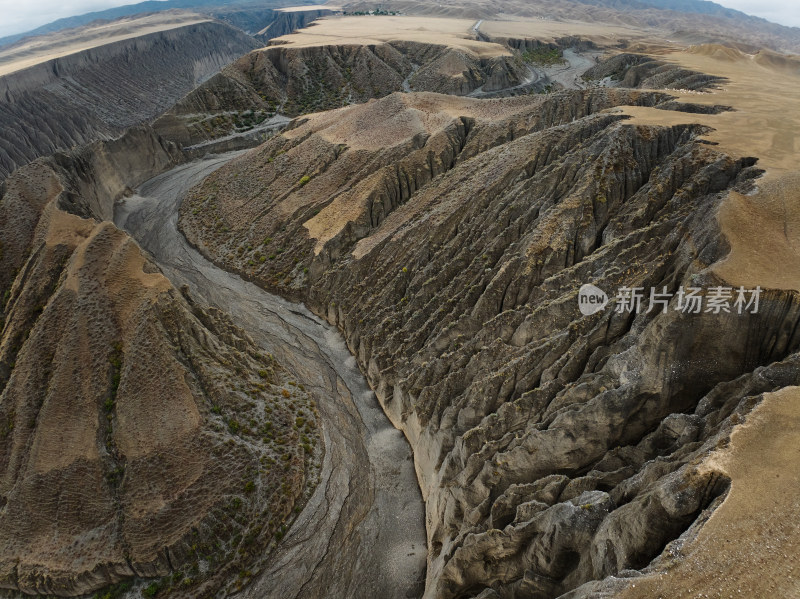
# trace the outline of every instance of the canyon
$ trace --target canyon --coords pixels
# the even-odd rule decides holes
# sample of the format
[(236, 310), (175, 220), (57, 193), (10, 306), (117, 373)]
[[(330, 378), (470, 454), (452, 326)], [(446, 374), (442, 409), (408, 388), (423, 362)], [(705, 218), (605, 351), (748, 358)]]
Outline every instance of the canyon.
[[(436, 9), (409, 1), (390, 4), (403, 15), (333, 16), (339, 7), (293, 8), (261, 32), (267, 47), (227, 25), (182, 12), (167, 29), (54, 58), (0, 77), (10, 106), (33, 106), (64, 81), (62, 68), (102, 81), (131, 69), (91, 70), (135, 44), (142, 68), (162, 60), (160, 74), (177, 79), (166, 95), (99, 119), (81, 114), (59, 139), (40, 129), (45, 142), (10, 140), (0, 199), (0, 584), (7, 596), (190, 597), (204, 596), (468, 599), (733, 596), (790, 597), (800, 592), (793, 575), (797, 404), (800, 375), (800, 262), (796, 248), (799, 58), (787, 53), (796, 32), (778, 30), (771, 49), (756, 47), (768, 25), (735, 44), (731, 15), (688, 16), (650, 7), (623, 19), (610, 2), (593, 2), (603, 25), (538, 19), (530, 10), (585, 10), (499, 3), (515, 20), (499, 19), (481, 3), (443, 3)], [(673, 31), (694, 18), (721, 28), (713, 43)], [(591, 283), (609, 302), (589, 314), (579, 309), (581, 289)], [(694, 290), (704, 309), (687, 309), (685, 291)], [(625, 291), (641, 291), (641, 309), (626, 300)], [(159, 50), (167, 37), (181, 44), (180, 52)], [(16, 111), (7, 122), (29, 131)]]

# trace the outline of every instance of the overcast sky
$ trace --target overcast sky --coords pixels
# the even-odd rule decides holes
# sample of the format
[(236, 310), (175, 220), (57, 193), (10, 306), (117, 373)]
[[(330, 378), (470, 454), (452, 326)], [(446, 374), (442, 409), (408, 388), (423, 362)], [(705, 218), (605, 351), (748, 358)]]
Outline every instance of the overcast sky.
[[(138, 0), (0, 0), (0, 37), (26, 31), (61, 18), (128, 4), (135, 4)], [(800, 26), (800, 0), (715, 0), (720, 4), (762, 17), (784, 25)]]
[(142, 0), (0, 0), (0, 37), (24, 32), (62, 18), (129, 4), (136, 4)]
[(783, 25), (800, 27), (800, 0), (713, 0), (718, 4), (750, 14), (758, 16)]

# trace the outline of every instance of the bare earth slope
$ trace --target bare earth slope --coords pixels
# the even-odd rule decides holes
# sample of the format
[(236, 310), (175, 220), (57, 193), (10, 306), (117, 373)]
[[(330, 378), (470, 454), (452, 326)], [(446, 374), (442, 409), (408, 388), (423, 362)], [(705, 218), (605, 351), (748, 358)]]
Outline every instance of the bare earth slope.
[[(82, 595), (121, 581), (148, 596), (337, 597), (530, 598), (793, 596), (798, 527), (786, 516), (796, 510), (795, 400), (800, 379), (800, 202), (798, 182), (800, 63), (796, 57), (748, 47), (775, 32), (774, 48), (794, 47), (796, 33), (729, 16), (680, 16), (621, 0), (532, 4), (504, 1), (463, 5), (396, 2), (411, 12), (498, 18), (492, 21), (377, 16), (329, 19), (240, 59), (181, 100), (156, 126), (182, 145), (209, 140), (278, 110), (305, 115), (251, 152), (174, 167), (187, 156), (148, 128), (26, 164), (0, 186), (0, 587), (28, 594)], [(4, 77), (11, 165), (80, 136), (104, 136), (151, 113), (162, 97), (147, 102), (146, 68), (173, 75), (168, 92), (194, 85), (242, 41), (217, 23), (198, 23), (71, 54)], [(564, 88), (536, 86), (535, 60), (567, 61)], [(579, 288), (588, 282), (607, 292), (611, 302), (590, 315), (579, 311)], [(347, 347), (302, 309), (264, 294), (249, 282), (299, 301), (340, 330)], [(24, 123), (48, 114), (54, 93), (77, 108), (35, 130)], [(425, 509), (425, 540), (408, 449), (386, 418), (408, 439)], [(736, 38), (736, 45), (680, 46), (675, 39)], [(618, 290), (642, 290), (641, 310), (627, 309)], [(153, 257), (107, 220), (120, 215)], [(704, 309), (687, 309), (685, 290), (696, 289)], [(571, 15), (603, 26), (538, 19)], [(225, 309), (250, 335), (217, 309), (200, 307), (195, 296)], [(464, 96), (496, 92), (518, 96), (491, 100)], [(125, 66), (145, 50), (140, 72)], [(132, 102), (122, 114), (108, 99)], [(530, 18), (503, 20), (502, 10)], [(428, 576), (421, 582), (423, 545)]]
[[(682, 82), (722, 88), (711, 94), (601, 90), (563, 93), (547, 97), (481, 101), (426, 94), (398, 95), (298, 120), (286, 132), (216, 173), (190, 193), (182, 208), (181, 227), (191, 242), (214, 261), (283, 294), (303, 298), (312, 309), (339, 327), (388, 414), (410, 439), (426, 504), (429, 554), (425, 597), (587, 597), (596, 592), (617, 592), (649, 565), (659, 575), (689, 546), (726, 496), (733, 471), (708, 460), (729, 443), (731, 432), (770, 393), (798, 383), (798, 284), (792, 277), (777, 285), (759, 271), (745, 271), (748, 261), (724, 270), (732, 246), (794, 260), (777, 235), (768, 242), (740, 234), (725, 210), (742, 216), (736, 198), (772, 198), (770, 181), (756, 194), (757, 154), (780, 190), (790, 190), (771, 136), (786, 129), (767, 118), (772, 110), (790, 112), (794, 82), (771, 104), (741, 102), (775, 71), (736, 71), (678, 54), (665, 57), (672, 65), (626, 62), (616, 76), (651, 85)], [(763, 287), (758, 313), (709, 310), (694, 314), (681, 310), (675, 295), (680, 288), (698, 287), (706, 297), (719, 285)], [(616, 309), (614, 294), (621, 287), (665, 290), (672, 298), (667, 307), (636, 313)], [(582, 316), (576, 303), (579, 286), (591, 282), (610, 293), (612, 305), (592, 316)], [(747, 144), (736, 143), (735, 126), (761, 120), (769, 126)], [(748, 217), (771, 214), (762, 204), (747, 200)], [(767, 596), (769, 581), (751, 580), (754, 596)], [(707, 579), (696, 591), (715, 591), (714, 580)]]
[(2, 246), (0, 372), (0, 587), (31, 594), (84, 595), (125, 579), (168, 576), (161, 587), (173, 586), (173, 596), (199, 596), (236, 583), (235, 573), (251, 567), (285, 530), (286, 523), (313, 484), (322, 446), (318, 441), (316, 408), (310, 398), (271, 357), (260, 352), (250, 338), (217, 311), (202, 309), (175, 289), (127, 235), (105, 221), (120, 194), (180, 159), (175, 150), (146, 130), (134, 130), (115, 142), (94, 144), (79, 153), (38, 160), (10, 176), (0, 203), (0, 242)]
[[(183, 146), (195, 146), (225, 135), (238, 135), (252, 130), (276, 112), (292, 116), (336, 108), (401, 91), (425, 91), (475, 97), (500, 97), (591, 86), (580, 78), (601, 53), (601, 49), (646, 44), (667, 45), (663, 32), (618, 25), (547, 21), (472, 21), (465, 19), (398, 16), (346, 16), (321, 19), (295, 33), (272, 40), (275, 45), (251, 52), (187, 95), (154, 124), (161, 135)], [(679, 83), (696, 90), (702, 81), (683, 81), (675, 75), (671, 81), (656, 80), (656, 87), (676, 87)], [(652, 68), (676, 69), (651, 61)], [(540, 57), (554, 59), (551, 64), (539, 62)]]
[(206, 21), (196, 16), (167, 19), (134, 20), (127, 28), (120, 25), (107, 31), (90, 29), (83, 35), (77, 33), (50, 46), (14, 47), (4, 50), (0, 60), (0, 113), (0, 126), (4, 132), (0, 142), (0, 178), (38, 157), (98, 139), (118, 135), (127, 127), (149, 120), (161, 113), (198, 84), (257, 45), (253, 39), (224, 24)]
[(59, 58), (108, 44), (150, 34), (209, 21), (207, 17), (197, 14), (175, 11), (162, 14), (156, 14), (127, 18), (109, 22), (102, 22), (81, 28), (67, 30), (47, 36), (27, 38), (9, 47), (3, 48), (0, 52), (0, 76), (2, 76)]

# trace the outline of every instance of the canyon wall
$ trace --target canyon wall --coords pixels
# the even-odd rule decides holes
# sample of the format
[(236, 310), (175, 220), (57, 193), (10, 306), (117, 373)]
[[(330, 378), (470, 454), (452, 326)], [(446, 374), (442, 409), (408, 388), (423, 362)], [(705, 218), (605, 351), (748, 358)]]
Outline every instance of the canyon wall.
[[(589, 596), (599, 583), (668, 559), (686, 538), (693, 535), (725, 495), (730, 481), (723, 473), (702, 465), (704, 455), (726, 444), (733, 426), (745, 419), (764, 393), (797, 384), (800, 306), (796, 292), (763, 290), (758, 311), (689, 311), (679, 303), (680, 289), (700, 288), (704, 296), (727, 284), (711, 270), (730, 250), (713, 215), (731, 189), (747, 194), (759, 172), (754, 158), (733, 159), (702, 141), (705, 128), (695, 125), (633, 125), (607, 109), (628, 104), (699, 113), (707, 108), (676, 104), (668, 94), (620, 89), (557, 93), (545, 97), (479, 101), (430, 94), (392, 95), (366, 104), (299, 119), (290, 129), (211, 177), (188, 195), (179, 222), (188, 239), (215, 262), (284, 295), (301, 299), (340, 330), (391, 419), (410, 440), (427, 509), (428, 567), (426, 598)], [(670, 301), (651, 310), (627, 310), (614, 296), (625, 288), (655, 289)], [(606, 291), (613, 301), (605, 309), (584, 317), (579, 310), (578, 289), (589, 282)], [(703, 87), (714, 80), (664, 69), (659, 76)]]
[(0, 77), (0, 125), (5, 133), (0, 140), (0, 178), (36, 158), (99, 139), (115, 137), (128, 127), (153, 119), (223, 67), (259, 45), (237, 29), (221, 23), (205, 22), (150, 34), (101, 46), (44, 62)]
[(175, 146), (158, 138), (149, 128), (135, 128), (120, 138), (33, 161), (5, 180), (0, 201), (0, 526), (0, 587), (35, 595), (79, 596), (138, 578), (161, 579), (150, 586), (183, 598), (234, 590), (246, 582), (245, 573), (273, 547), (313, 486), (322, 450), (317, 431), (317, 410), (309, 394), (220, 311), (198, 306), (186, 292), (175, 289), (132, 239), (109, 222), (115, 201), (138, 185), (185, 159)]

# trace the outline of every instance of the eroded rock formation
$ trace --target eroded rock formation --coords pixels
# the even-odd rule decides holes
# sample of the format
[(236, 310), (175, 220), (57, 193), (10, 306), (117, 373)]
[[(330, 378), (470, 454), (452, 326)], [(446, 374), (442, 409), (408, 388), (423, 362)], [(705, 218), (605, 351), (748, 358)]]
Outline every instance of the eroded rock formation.
[(723, 82), (721, 78), (678, 67), (676, 65), (663, 62), (646, 55), (625, 53), (621, 53), (607, 59), (587, 71), (583, 77), (587, 79), (600, 79), (609, 77), (622, 87), (631, 88), (662, 89), (685, 89), (694, 90), (707, 89)]
[(36, 158), (99, 139), (117, 136), (126, 128), (155, 118), (210, 76), (258, 45), (251, 37), (222, 23), (204, 22), (112, 43), (51, 60), (10, 74), (0, 78), (0, 126), (4, 130), (0, 142), (0, 178)]
[(321, 448), (316, 429), (316, 408), (302, 386), (217, 310), (203, 308), (174, 288), (129, 236), (107, 221), (116, 198), (181, 158), (176, 149), (145, 129), (135, 129), (117, 141), (97, 143), (78, 152), (41, 159), (17, 171), (6, 182), (0, 205), (2, 328), (0, 352), (0, 587), (31, 594), (82, 595), (125, 579), (169, 576), (155, 585), (171, 586), (176, 597), (212, 594), (224, 585), (245, 584), (248, 575), (235, 577), (262, 558), (266, 549), (284, 534), (287, 521), (312, 485)]
[(313, 116), (218, 172), (191, 193), (182, 209), (181, 225), (189, 240), (214, 261), (282, 294), (304, 299), (312, 309), (339, 327), (388, 414), (410, 440), (426, 502), (429, 554), (426, 598), (587, 596), (606, 577), (645, 567), (655, 558), (668, 562), (673, 540), (693, 533), (727, 490), (727, 478), (700, 463), (708, 452), (725, 444), (733, 425), (746, 416), (763, 393), (796, 383), (799, 307), (795, 293), (764, 290), (758, 313), (684, 313), (673, 299), (666, 309), (634, 312), (609, 308), (584, 318), (577, 308), (579, 286), (592, 282), (613, 296), (620, 287), (640, 287), (674, 294), (682, 287), (710, 288), (726, 284), (709, 269), (729, 251), (713, 213), (730, 188), (747, 191), (758, 171), (755, 158), (733, 159), (701, 141), (702, 126), (635, 126), (607, 109), (627, 104), (686, 109), (665, 95), (614, 89), (479, 102), (434, 95), (392, 96), (360, 106)]
[[(370, 45), (332, 45), (305, 47), (275, 46), (255, 51), (243, 57), (188, 95), (156, 122), (155, 127), (163, 135), (184, 145), (189, 145), (230, 132), (232, 122), (216, 122), (228, 111), (275, 111), (292, 116), (359, 103), (398, 91), (431, 91), (456, 95), (466, 95), (480, 87), (487, 91), (497, 90), (521, 83), (528, 73), (521, 60), (497, 45), (498, 55), (489, 57), (479, 56), (473, 52), (443, 45), (399, 41)], [(208, 115), (204, 120), (196, 115)]]
[(296, 10), (282, 10), (274, 11), (271, 21), (268, 25), (259, 31), (254, 37), (260, 41), (266, 44), (269, 40), (289, 34), (299, 29), (306, 27), (315, 20), (321, 17), (332, 15), (333, 11), (329, 9), (303, 9), (302, 7)]

